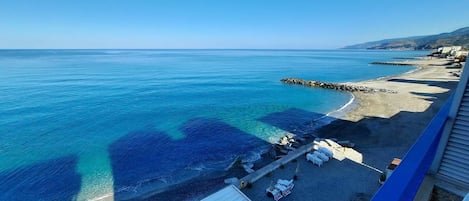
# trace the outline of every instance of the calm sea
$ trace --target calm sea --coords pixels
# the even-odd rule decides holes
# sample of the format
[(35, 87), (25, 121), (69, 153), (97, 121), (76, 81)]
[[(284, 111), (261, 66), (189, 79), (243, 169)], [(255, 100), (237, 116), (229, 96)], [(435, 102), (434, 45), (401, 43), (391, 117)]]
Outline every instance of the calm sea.
[(207, 172), (221, 170), (227, 166), (239, 155), (249, 158), (256, 158), (261, 150), (287, 132), (301, 134), (305, 127), (320, 125), (310, 121), (340, 108), (350, 100), (351, 95), (344, 92), (285, 85), (280, 82), (280, 78), (291, 77), (336, 82), (359, 81), (408, 72), (414, 67), (369, 65), (373, 61), (387, 61), (402, 57), (421, 56), (424, 52), (327, 50), (0, 50), (0, 200), (85, 200), (113, 194), (117, 199), (122, 194), (137, 193), (144, 189), (164, 190), (168, 187)]

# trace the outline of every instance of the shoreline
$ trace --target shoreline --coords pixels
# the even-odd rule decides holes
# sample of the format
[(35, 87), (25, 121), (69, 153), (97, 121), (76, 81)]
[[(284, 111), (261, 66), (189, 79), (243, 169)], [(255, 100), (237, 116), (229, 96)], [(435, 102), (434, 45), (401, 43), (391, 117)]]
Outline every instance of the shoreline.
[[(344, 116), (351, 112), (357, 105), (358, 104), (357, 93), (362, 93), (360, 92), (348, 92), (352, 97), (349, 102), (348, 102), (338, 109), (330, 112), (326, 114), (326, 116), (330, 116), (339, 119), (339, 118)], [(395, 77), (412, 74), (422, 70), (424, 69), (421, 66), (417, 65), (409, 65), (415, 67), (415, 69), (399, 74), (380, 77), (374, 79), (370, 79), (361, 81), (349, 82), (340, 83), (340, 84), (359, 85), (362, 83), (369, 82), (373, 82), (387, 80), (391, 79)], [(418, 60), (422, 60), (426, 58), (424, 57), (414, 57), (412, 61)], [(338, 116), (332, 115), (333, 113), (340, 113)], [(396, 61), (396, 63), (408, 62), (410, 61), (401, 61), (403, 62)]]
[[(157, 192), (153, 191), (148, 193), (143, 193), (132, 198), (132, 200), (158, 200), (163, 198), (166, 200), (195, 200), (203, 198), (227, 185), (222, 181), (227, 178), (232, 177), (242, 178), (248, 174), (240, 167), (235, 167), (223, 173), (218, 172), (213, 174), (210, 173), (194, 179), (171, 186), (168, 186), (167, 191), (161, 192)], [(363, 113), (362, 110), (366, 101), (367, 95), (372, 96), (377, 94), (368, 94), (360, 92), (348, 92), (351, 96), (349, 101), (338, 109), (330, 112), (319, 118), (310, 120), (313, 122), (318, 122), (325, 118), (332, 118), (327, 123), (308, 131), (308, 133), (314, 132), (321, 136), (325, 136), (321, 130), (331, 130), (327, 127), (334, 127), (338, 120), (347, 120), (352, 121), (358, 119), (356, 113)], [(373, 86), (373, 83), (386, 82), (390, 80), (406, 76), (410, 76), (426, 70), (425, 66), (419, 66), (422, 64), (412, 64), (417, 68), (401, 74), (382, 77), (374, 79), (355, 82), (346, 82), (349, 84), (359, 86)], [(256, 161), (254, 165), (255, 169), (258, 169), (273, 161), (275, 161), (264, 154), (263, 155), (260, 160)], [(191, 192), (190, 195), (182, 196), (175, 196), (175, 194), (179, 194), (185, 192)], [(422, 58), (410, 61), (402, 61), (405, 62), (414, 63), (426, 59)], [(447, 61), (445, 60), (436, 60), (436, 59), (431, 62), (438, 61)], [(366, 118), (364, 114), (361, 118)], [(382, 86), (379, 88), (387, 88)], [(262, 191), (260, 195), (264, 195)]]
[[(415, 78), (422, 79), (422, 83), (426, 81), (433, 82), (430, 80), (444, 80), (448, 81), (455, 80), (459, 81), (459, 77), (455, 77), (449, 73), (455, 69), (437, 69), (439, 68), (446, 67), (449, 60), (445, 59), (440, 59), (436, 58), (432, 59), (428, 59), (427, 57), (419, 57), (415, 60), (398, 62), (400, 63), (404, 63), (412, 65), (416, 67), (416, 69), (397, 75), (386, 76), (375, 79), (361, 81), (350, 83), (356, 85), (372, 87), (384, 87), (382, 88), (396, 87), (401, 88), (396, 95), (401, 95), (409, 92), (408, 86), (404, 88), (400, 86), (395, 85), (395, 86), (390, 85), (390, 83), (397, 79), (402, 79)], [(374, 99), (368, 94), (357, 92), (350, 92), (355, 95), (357, 104), (363, 101), (370, 99)], [(357, 115), (354, 113), (361, 113), (364, 111), (353, 111), (358, 108), (359, 110), (360, 106), (357, 106), (357, 108), (353, 108), (350, 112), (348, 112), (345, 116)], [(419, 74), (428, 74), (426, 73), (441, 74), (436, 77), (423, 77)], [(386, 94), (377, 94), (381, 100), (386, 100), (385, 96), (386, 97), (391, 97)], [(431, 70), (438, 70), (438, 72), (431, 72)], [(394, 101), (397, 102), (403, 102), (401, 101)]]
[(362, 81), (347, 83), (351, 85), (397, 90), (396, 94), (386, 93), (376, 93), (350, 92), (355, 98), (352, 104), (331, 113), (335, 113), (341, 109), (347, 111), (329, 124), (319, 128), (317, 132), (319, 137), (334, 138), (341, 140), (349, 140), (355, 144), (354, 148), (363, 158), (362, 163), (357, 163), (350, 160), (333, 160), (319, 168), (306, 161), (303, 157), (299, 157), (297, 162), (285, 165), (284, 169), (278, 169), (253, 183), (251, 188), (243, 189), (244, 193), (253, 200), (272, 200), (265, 196), (264, 192), (271, 182), (277, 179), (291, 179), (298, 166), (301, 170), (295, 183), (295, 188), (288, 197), (293, 200), (300, 200), (306, 197), (313, 197), (317, 200), (351, 200), (359, 198), (369, 200), (379, 187), (378, 181), (379, 175), (374, 169), (383, 169), (394, 157), (403, 158), (407, 151), (411, 147), (422, 131), (451, 94), (452, 90), (455, 89), (459, 80), (454, 71), (462, 71), (448, 64), (448, 60), (423, 57), (415, 60), (398, 62), (415, 66), (416, 69), (400, 74)]

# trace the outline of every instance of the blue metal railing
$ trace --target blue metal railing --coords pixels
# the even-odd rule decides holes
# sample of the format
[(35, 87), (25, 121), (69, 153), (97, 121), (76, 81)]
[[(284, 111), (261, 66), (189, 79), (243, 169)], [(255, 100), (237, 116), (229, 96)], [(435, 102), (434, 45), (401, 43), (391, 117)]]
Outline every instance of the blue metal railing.
[(449, 112), (453, 97), (452, 95), (449, 99), (432, 120), (415, 143), (410, 149), (392, 174), (374, 196), (371, 200), (375, 201), (390, 200), (394, 201), (409, 200), (413, 200), (425, 176), (433, 161)]

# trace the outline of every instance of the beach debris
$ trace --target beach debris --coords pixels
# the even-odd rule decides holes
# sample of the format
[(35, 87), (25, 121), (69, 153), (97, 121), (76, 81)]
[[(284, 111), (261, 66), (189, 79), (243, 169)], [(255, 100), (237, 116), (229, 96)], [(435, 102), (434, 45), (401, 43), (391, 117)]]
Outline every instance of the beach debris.
[(385, 89), (381, 89), (368, 87), (364, 86), (357, 86), (345, 84), (333, 83), (318, 81), (313, 81), (315, 80), (310, 81), (297, 78), (285, 78), (280, 80), (282, 82), (288, 84), (302, 85), (303, 86), (314, 87), (344, 91), (353, 92), (374, 93), (378, 92), (389, 93), (397, 93), (397, 91)]

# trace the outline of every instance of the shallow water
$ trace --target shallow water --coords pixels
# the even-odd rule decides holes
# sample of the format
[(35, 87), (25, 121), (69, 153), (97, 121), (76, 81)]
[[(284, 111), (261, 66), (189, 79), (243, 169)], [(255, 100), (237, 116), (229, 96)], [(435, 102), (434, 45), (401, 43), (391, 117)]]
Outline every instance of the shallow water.
[(397, 57), (423, 56), (423, 52), (367, 51), (335, 50), (0, 50), (0, 181), (0, 200), (35, 200), (39, 198), (47, 200), (89, 199), (111, 194), (118, 198), (121, 192), (137, 192), (148, 185), (158, 189), (184, 181), (201, 173), (224, 169), (236, 156), (250, 152), (254, 153), (267, 144), (273, 142), (286, 132), (301, 133), (300, 128), (309, 122), (341, 107), (350, 100), (350, 93), (285, 85), (278, 80), (285, 77), (295, 77), (334, 82), (344, 82), (365, 80), (402, 73), (414, 69), (407, 66), (386, 66), (368, 65), (373, 61), (387, 61)]

